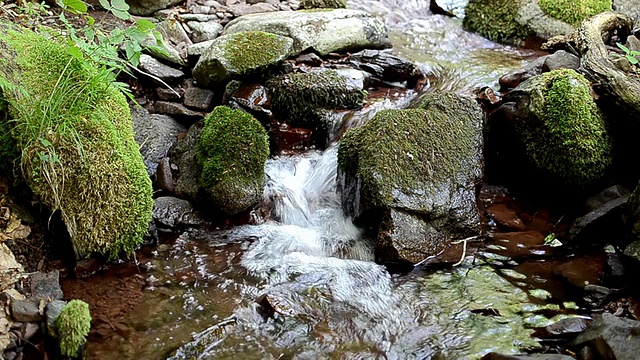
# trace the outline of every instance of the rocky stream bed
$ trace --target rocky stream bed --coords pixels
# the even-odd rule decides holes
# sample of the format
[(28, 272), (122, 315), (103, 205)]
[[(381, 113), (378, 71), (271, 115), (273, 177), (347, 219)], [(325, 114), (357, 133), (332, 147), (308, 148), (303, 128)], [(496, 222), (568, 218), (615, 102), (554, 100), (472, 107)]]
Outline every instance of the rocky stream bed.
[[(91, 331), (78, 356), (100, 359), (635, 359), (640, 346), (640, 304), (634, 276), (640, 265), (625, 243), (624, 209), (638, 180), (632, 174), (612, 176), (577, 195), (579, 186), (552, 186), (547, 178), (534, 176), (509, 147), (515, 135), (503, 129), (513, 122), (509, 107), (530, 94), (524, 86), (508, 92), (531, 77), (553, 69), (578, 68), (576, 54), (559, 51), (550, 56), (538, 48), (543, 39), (520, 42), (528, 48), (499, 44), (463, 29), (465, 1), (348, 0), (346, 9), (288, 13), (301, 5), (298, 0), (189, 0), (185, 2), (140, 2), (130, 10), (140, 16), (155, 15), (167, 52), (143, 54), (136, 79), (125, 77), (141, 107), (132, 105), (135, 135), (154, 186), (153, 222), (148, 240), (130, 258), (111, 261), (96, 256), (83, 260), (69, 259), (70, 245), (62, 223), (52, 216), (45, 228), (46, 209), (17, 200), (29, 196), (24, 184), (13, 188), (8, 175), (0, 175), (0, 259), (11, 271), (0, 273), (2, 297), (8, 311), (0, 317), (0, 339), (6, 359), (51, 359), (60, 354), (49, 336), (40, 331), (66, 300), (81, 299), (91, 306)], [(339, 153), (340, 141), (348, 141), (364, 155), (364, 134), (346, 136), (390, 110), (420, 107), (423, 101), (451, 115), (450, 132), (478, 111), (480, 121), (469, 142), (479, 153), (467, 155), (469, 179), (455, 172), (457, 189), (433, 191), (444, 198), (454, 225), (443, 226), (446, 239), (425, 250), (424, 243), (403, 245), (403, 237), (431, 236), (433, 211), (415, 203), (425, 196), (423, 190), (382, 199), (385, 210), (367, 208), (363, 198), (371, 195), (361, 182), (354, 182)], [(236, 199), (203, 199), (193, 167), (197, 139), (204, 130), (202, 120), (219, 103), (248, 112), (267, 129), (270, 155), (266, 162), (264, 190), (238, 190), (233, 182), (224, 186)], [(267, 12), (292, 36), (259, 35), (282, 46), (286, 56), (273, 61), (281, 65), (262, 68), (258, 75), (223, 63), (219, 54), (230, 50), (219, 44), (246, 31), (265, 31)], [(296, 78), (327, 69), (344, 82), (339, 97), (326, 99), (320, 112), (305, 112), (312, 85), (297, 86)], [(342, 38), (331, 43), (306, 39), (304, 31), (338, 37), (363, 23), (364, 41), (346, 46)], [(470, 195), (475, 216), (465, 216), (473, 226), (463, 225), (456, 203), (467, 203)], [(441, 153), (429, 171), (444, 163), (463, 160)], [(281, 90), (302, 94), (291, 108)], [(211, 211), (211, 204), (231, 211), (232, 215)], [(119, 26), (118, 20), (107, 18), (103, 26)], [(413, 149), (403, 154), (414, 161)], [(43, 245), (45, 236), (58, 239)], [(433, 94), (452, 93), (444, 99)], [(304, 35), (293, 34), (298, 26)]]

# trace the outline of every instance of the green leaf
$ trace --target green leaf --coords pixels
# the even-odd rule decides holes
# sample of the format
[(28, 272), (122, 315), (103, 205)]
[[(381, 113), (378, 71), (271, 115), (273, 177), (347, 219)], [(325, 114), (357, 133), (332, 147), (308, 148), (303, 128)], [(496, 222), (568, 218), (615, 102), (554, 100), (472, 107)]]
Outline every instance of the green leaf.
[(88, 41), (92, 42), (95, 36), (95, 31), (91, 28), (86, 28), (84, 32), (84, 36), (86, 37)]
[(628, 61), (632, 64), (635, 65), (639, 63), (639, 60), (636, 58), (632, 56), (626, 56)]
[(122, 20), (128, 20), (132, 17), (131, 16), (128, 11), (124, 11), (116, 9), (117, 8), (112, 8), (111, 11), (113, 15)]
[(43, 146), (48, 147), (53, 145), (46, 139), (41, 137), (38, 137), (39, 142), (40, 142)]
[(638, 56), (640, 55), (640, 51), (630, 51), (629, 55), (634, 56)]
[(629, 53), (630, 51), (629, 49), (620, 43), (615, 44), (626, 53)]
[(93, 26), (95, 23), (95, 18), (94, 18), (91, 16), (87, 15), (86, 17), (85, 15), (85, 20), (87, 21), (87, 25), (89, 26)]
[(77, 59), (81, 59), (84, 57), (80, 48), (76, 46), (71, 46), (67, 48), (67, 52), (75, 58)]
[(138, 66), (140, 62), (141, 52), (137, 51), (133, 54), (133, 56), (129, 58), (129, 62), (130, 62), (132, 66), (136, 67)]
[(87, 11), (87, 5), (81, 0), (62, 0), (63, 3), (67, 6), (68, 6), (71, 11), (79, 13), (86, 13)]
[(100, 5), (107, 11), (110, 11), (111, 9), (111, 5), (108, 0), (99, 0)]
[(112, 0), (111, 2), (112, 8), (118, 10), (126, 12), (128, 12), (129, 8), (129, 5), (124, 1), (126, 0)]
[(155, 30), (155, 24), (154, 24), (150, 21), (146, 19), (141, 19), (137, 20), (137, 28), (141, 31), (142, 31), (146, 33), (152, 30)]

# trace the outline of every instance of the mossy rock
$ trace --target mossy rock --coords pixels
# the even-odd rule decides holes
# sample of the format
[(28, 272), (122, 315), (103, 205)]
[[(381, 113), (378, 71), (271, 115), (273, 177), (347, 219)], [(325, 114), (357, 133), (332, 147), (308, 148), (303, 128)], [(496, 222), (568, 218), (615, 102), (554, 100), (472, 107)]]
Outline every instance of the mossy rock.
[(74, 358), (77, 356), (78, 350), (86, 341), (91, 327), (91, 319), (89, 306), (86, 302), (79, 300), (71, 300), (68, 304), (63, 307), (55, 322), (60, 345), (61, 354), (66, 357)]
[(518, 106), (516, 130), (525, 149), (527, 156), (537, 169), (560, 185), (585, 187), (602, 178), (612, 161), (612, 141), (609, 135), (605, 121), (592, 96), (592, 89), (587, 79), (573, 70), (567, 69), (560, 69), (536, 76), (524, 82), (514, 90), (515, 94), (526, 94), (518, 97)]
[(200, 85), (209, 87), (230, 80), (258, 74), (276, 66), (292, 54), (293, 40), (287, 37), (259, 31), (247, 31), (226, 35), (216, 38), (200, 58), (193, 70), (193, 76)]
[(349, 83), (345, 77), (341, 75), (335, 70), (328, 70), (305, 73), (292, 73), (270, 79), (266, 85), (269, 92), (271, 103), (271, 109), (283, 120), (294, 126), (302, 126), (310, 128), (316, 128), (321, 117), (320, 114), (321, 110), (350, 109), (362, 107), (367, 96), (367, 92)]
[(539, 0), (538, 3), (544, 13), (554, 18), (565, 22), (575, 27), (579, 26), (583, 21), (597, 14), (608, 11), (612, 11), (612, 0)]
[(346, 0), (301, 0), (299, 6), (300, 10), (308, 9), (329, 8), (333, 9), (342, 8), (346, 8)]
[(10, 122), (8, 104), (4, 98), (0, 90), (0, 171), (5, 172), (11, 172), (12, 169), (15, 162), (19, 157), (19, 153), (15, 141), (11, 135), (10, 130)]
[(482, 178), (482, 127), (484, 114), (479, 105), (472, 99), (449, 93), (427, 95), (417, 109), (379, 111), (365, 126), (347, 131), (341, 143), (338, 151), (339, 181), (343, 208), (347, 214), (366, 227), (378, 229), (372, 236), (376, 239), (376, 252), (378, 259), (387, 260), (399, 259), (416, 262), (436, 253), (451, 238), (475, 233), (478, 229), (479, 220), (476, 206), (476, 185)]
[(251, 115), (242, 111), (224, 106), (218, 106), (204, 120), (204, 125), (198, 139), (196, 151), (196, 159), (199, 170), (199, 184), (217, 209), (229, 214), (235, 214), (246, 210), (257, 202), (261, 197), (265, 181), (264, 167), (269, 154), (268, 135), (262, 125)]
[(125, 96), (111, 84), (112, 75), (100, 71), (88, 61), (75, 58), (69, 55), (67, 41), (44, 37), (26, 29), (12, 30), (7, 26), (0, 37), (0, 48), (6, 55), (0, 63), (0, 77), (2, 81), (11, 84), (15, 91), (5, 92), (11, 118), (10, 132), (19, 149), (22, 174), (38, 199), (53, 211), (59, 211), (68, 231), (77, 256), (84, 256), (94, 252), (105, 254), (113, 258), (122, 252), (131, 253), (142, 241), (147, 232), (152, 213), (152, 186), (133, 135), (131, 115)]

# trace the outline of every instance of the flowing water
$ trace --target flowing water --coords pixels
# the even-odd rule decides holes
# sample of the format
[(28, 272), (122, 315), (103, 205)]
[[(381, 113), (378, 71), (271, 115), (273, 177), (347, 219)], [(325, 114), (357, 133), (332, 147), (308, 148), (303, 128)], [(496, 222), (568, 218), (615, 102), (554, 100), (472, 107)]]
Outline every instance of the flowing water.
[[(551, 294), (528, 283), (519, 282), (519, 274), (512, 271), (498, 271), (495, 266), (470, 256), (459, 267), (443, 270), (415, 270), (407, 274), (392, 274), (384, 267), (375, 263), (370, 243), (342, 212), (336, 188), (337, 146), (335, 142), (328, 149), (292, 156), (276, 156), (266, 163), (268, 179), (262, 204), (271, 212), (261, 224), (236, 227), (229, 230), (189, 230), (160, 245), (146, 264), (146, 288), (135, 310), (125, 319), (130, 331), (88, 344), (91, 358), (108, 359), (136, 358), (143, 359), (335, 359), (431, 359), (476, 358), (492, 350), (512, 353), (538, 345), (530, 336), (534, 327), (548, 324), (562, 316), (571, 305), (546, 298)], [(390, 31), (395, 53), (417, 62), (433, 76), (432, 88), (468, 92), (477, 86), (495, 86), (500, 75), (520, 66), (531, 54), (525, 51), (495, 44), (462, 30), (460, 19), (433, 15), (428, 10), (428, 1), (361, 0), (348, 2), (351, 8), (362, 8), (384, 18)], [(389, 100), (344, 118), (351, 125), (366, 121), (380, 108), (405, 106), (410, 99), (401, 97), (393, 101)]]

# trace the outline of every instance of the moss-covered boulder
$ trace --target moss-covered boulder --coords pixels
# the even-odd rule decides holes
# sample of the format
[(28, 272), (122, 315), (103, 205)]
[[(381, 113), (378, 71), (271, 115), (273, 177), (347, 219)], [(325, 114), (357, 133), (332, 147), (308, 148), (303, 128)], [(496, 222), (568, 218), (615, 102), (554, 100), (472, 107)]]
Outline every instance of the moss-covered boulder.
[(5, 172), (10, 172), (12, 169), (15, 162), (19, 156), (15, 141), (10, 133), (9, 114), (8, 104), (4, 98), (0, 90), (0, 171)]
[(346, 0), (301, 0), (299, 6), (300, 10), (308, 9), (327, 8), (331, 8), (335, 9), (340, 8), (346, 8)]
[(338, 179), (343, 208), (346, 214), (355, 218), (356, 222), (374, 231), (371, 235), (376, 241), (376, 254), (378, 259), (384, 261), (400, 259), (415, 263), (441, 250), (449, 241), (479, 234), (479, 218), (476, 205), (476, 188), (482, 177), (482, 128), (484, 113), (475, 100), (450, 93), (428, 95), (417, 109), (381, 111), (362, 127), (349, 130), (345, 135), (339, 147), (338, 159), (339, 169)]
[(293, 39), (293, 49), (296, 54), (311, 48), (322, 55), (335, 52), (358, 49), (378, 49), (390, 47), (387, 31), (383, 22), (367, 12), (348, 9), (337, 9), (329, 10), (319, 9), (304, 11), (282, 11), (244, 15), (229, 22), (224, 30), (224, 35), (247, 31), (263, 31), (288, 37)]
[(323, 110), (352, 109), (363, 106), (368, 93), (362, 89), (362, 85), (351, 81), (349, 77), (335, 70), (328, 70), (305, 73), (292, 73), (272, 78), (266, 84), (270, 97), (272, 111), (281, 119), (294, 126), (299, 126), (313, 129), (317, 129), (323, 124), (319, 124), (322, 118)]
[(548, 39), (554, 36), (568, 34), (584, 20), (598, 13), (611, 10), (611, 0), (581, 0), (577, 1), (563, 0), (558, 1), (552, 0), (470, 0), (465, 9), (465, 17), (462, 23), (466, 28), (494, 41), (513, 44), (520, 44), (527, 39)]
[(236, 214), (248, 209), (261, 198), (265, 181), (264, 167), (269, 154), (268, 137), (265, 129), (253, 116), (240, 110), (219, 105), (205, 119), (192, 126), (184, 137), (179, 140), (169, 153), (172, 163), (178, 166), (179, 172), (175, 184), (176, 194), (192, 199), (208, 210), (230, 214)]
[(91, 319), (89, 306), (86, 302), (79, 300), (71, 300), (68, 304), (63, 307), (55, 322), (57, 333), (59, 339), (61, 354), (66, 357), (72, 358), (76, 358), (79, 348), (86, 342), (91, 326)]
[(528, 159), (540, 173), (559, 185), (585, 187), (600, 179), (612, 162), (612, 142), (605, 122), (593, 98), (590, 83), (584, 77), (573, 70), (561, 69), (533, 77), (519, 85), (510, 96), (516, 103), (515, 128)]
[(47, 38), (25, 29), (19, 31), (11, 30), (8, 26), (3, 28), (0, 37), (0, 48), (5, 56), (0, 61), (0, 81), (11, 86), (11, 90), (4, 93), (12, 121), (8, 123), (11, 135), (19, 148), (22, 174), (38, 199), (53, 211), (59, 211), (68, 231), (77, 255), (83, 256), (96, 251), (113, 257), (122, 252), (131, 253), (142, 241), (151, 219), (153, 205), (151, 184), (133, 135), (131, 114), (125, 97), (111, 83), (111, 74), (99, 70), (88, 61), (71, 56), (66, 41)]
[(216, 38), (200, 58), (193, 70), (193, 77), (200, 85), (208, 87), (233, 79), (254, 75), (280, 64), (285, 59), (292, 54), (293, 40), (287, 37), (259, 31), (248, 31), (223, 36)]

